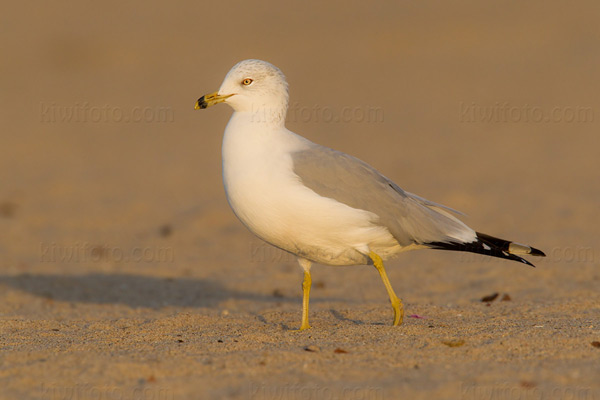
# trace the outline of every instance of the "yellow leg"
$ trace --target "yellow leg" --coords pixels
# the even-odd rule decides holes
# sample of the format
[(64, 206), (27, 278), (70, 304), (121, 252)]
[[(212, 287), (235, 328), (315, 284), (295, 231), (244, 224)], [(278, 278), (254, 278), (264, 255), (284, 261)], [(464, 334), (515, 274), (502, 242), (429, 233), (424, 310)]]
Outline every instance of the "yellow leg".
[(303, 294), (302, 322), (300, 329), (300, 331), (311, 328), (309, 324), (308, 316), (309, 308), (309, 298), (312, 281), (310, 272), (305, 270), (304, 273), (304, 279), (302, 284)]
[(390, 301), (394, 311), (394, 317), (393, 326), (397, 326), (401, 324), (403, 320), (404, 313), (402, 301), (395, 294), (387, 276), (383, 263), (382, 259), (375, 252), (370, 252), (369, 255), (373, 262), (375, 267), (378, 271), (389, 295)]

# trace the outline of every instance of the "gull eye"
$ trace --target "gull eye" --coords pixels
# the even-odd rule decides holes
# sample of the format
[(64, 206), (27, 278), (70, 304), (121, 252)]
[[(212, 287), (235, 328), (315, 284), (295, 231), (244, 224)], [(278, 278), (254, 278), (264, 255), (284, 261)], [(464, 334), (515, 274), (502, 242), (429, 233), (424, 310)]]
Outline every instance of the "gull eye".
[(254, 81), (250, 78), (246, 78), (242, 80), (242, 85), (248, 86), (249, 85)]

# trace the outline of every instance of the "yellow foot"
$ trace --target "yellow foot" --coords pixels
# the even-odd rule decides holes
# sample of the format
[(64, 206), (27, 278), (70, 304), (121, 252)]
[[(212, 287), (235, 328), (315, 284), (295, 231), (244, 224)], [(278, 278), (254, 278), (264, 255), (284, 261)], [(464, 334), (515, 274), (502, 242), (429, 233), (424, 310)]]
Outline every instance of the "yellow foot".
[(398, 326), (402, 324), (404, 315), (404, 311), (402, 301), (398, 298), (396, 298), (397, 302), (393, 301), (392, 305), (394, 312), (394, 317), (393, 326)]
[(300, 332), (311, 328), (311, 326), (307, 324), (302, 324), (300, 328), (298, 329), (291, 330), (294, 332)]
[(303, 293), (303, 299), (302, 320), (301, 327), (295, 331), (299, 332), (312, 328), (309, 324), (308, 312), (309, 306), (309, 299), (310, 289), (312, 282), (311, 276), (309, 271), (305, 270), (304, 275), (304, 280), (302, 285)]
[(382, 259), (376, 253), (372, 252), (369, 255), (372, 260), (375, 267), (379, 273), (390, 298), (390, 301), (394, 311), (394, 317), (393, 326), (398, 326), (403, 322), (404, 311), (402, 302), (395, 294), (387, 276), (383, 263)]

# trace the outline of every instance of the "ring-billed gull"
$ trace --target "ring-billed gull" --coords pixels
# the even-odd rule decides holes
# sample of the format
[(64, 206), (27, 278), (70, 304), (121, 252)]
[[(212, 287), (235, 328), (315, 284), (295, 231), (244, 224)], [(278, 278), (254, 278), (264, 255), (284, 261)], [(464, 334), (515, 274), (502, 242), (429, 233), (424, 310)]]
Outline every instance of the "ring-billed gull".
[(456, 211), (405, 191), (366, 163), (347, 154), (318, 145), (286, 129), (285, 121), (288, 105), (288, 85), (282, 72), (270, 63), (259, 60), (246, 60), (238, 63), (229, 71), (218, 91), (201, 97), (196, 104), (195, 109), (203, 109), (222, 102), (229, 104), (235, 110), (225, 129), (222, 148), (223, 179), (228, 201), (235, 214), (250, 231), (268, 243), (296, 255), (304, 271), (302, 320), (300, 331), (309, 328), (308, 310), (311, 281), (310, 267), (313, 262), (331, 265), (375, 265), (388, 293), (394, 312), (393, 326), (401, 324), (404, 314), (402, 301), (395, 295), (384, 268), (383, 260), (407, 250), (426, 248), (472, 252), (521, 262), (533, 266), (519, 255), (546, 256), (543, 252), (532, 247), (500, 239), (474, 231), (453, 215)]

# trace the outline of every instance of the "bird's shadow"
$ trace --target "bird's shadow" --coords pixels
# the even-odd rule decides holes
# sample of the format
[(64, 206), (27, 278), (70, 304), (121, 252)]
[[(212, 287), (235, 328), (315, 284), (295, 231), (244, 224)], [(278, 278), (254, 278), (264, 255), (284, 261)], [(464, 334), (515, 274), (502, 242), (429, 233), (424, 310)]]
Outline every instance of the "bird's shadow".
[(330, 309), (330, 313), (337, 319), (340, 321), (343, 321), (350, 322), (356, 325), (364, 325), (364, 322), (360, 320), (349, 318), (344, 315), (338, 311), (334, 309)]
[(111, 304), (120, 304), (135, 308), (143, 307), (156, 309), (167, 306), (188, 307), (214, 307), (224, 300), (235, 299), (277, 303), (284, 302), (299, 302), (299, 298), (276, 297), (271, 295), (233, 290), (224, 287), (220, 282), (208, 279), (188, 278), (160, 278), (142, 275), (89, 273), (81, 275), (22, 274), (14, 276), (0, 276), (0, 286), (4, 285), (42, 297), (55, 300), (78, 303)]

